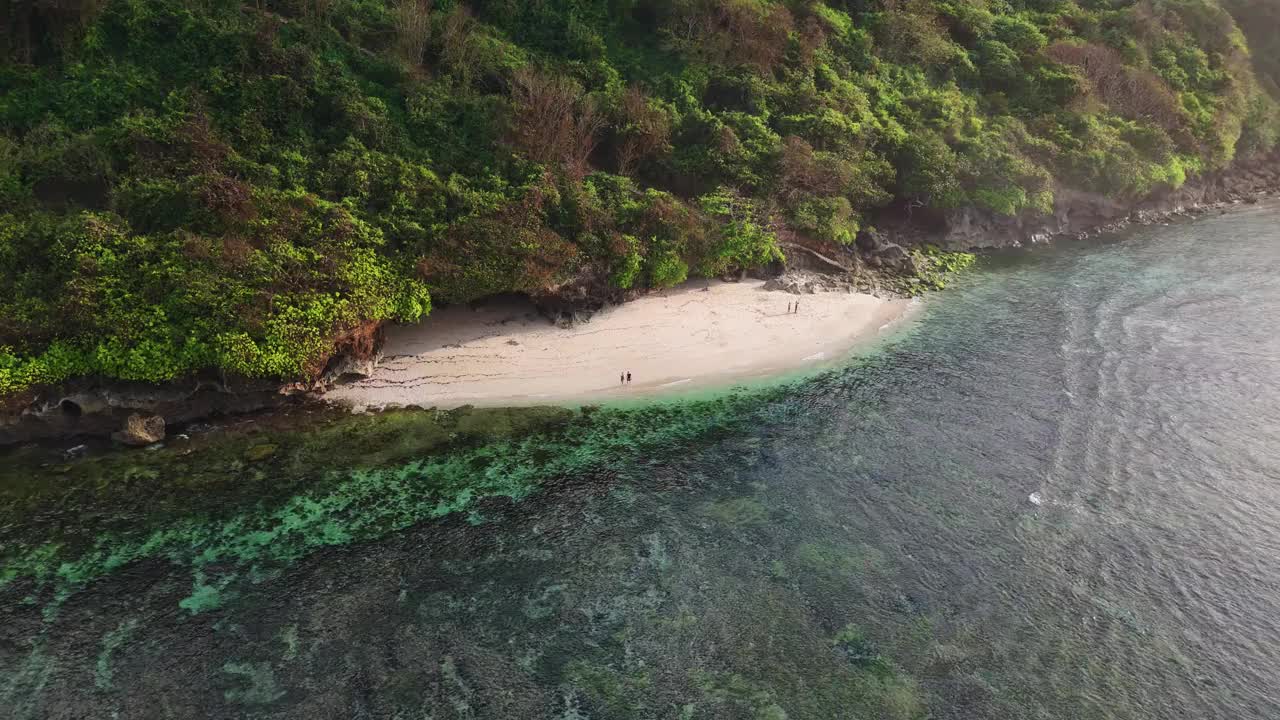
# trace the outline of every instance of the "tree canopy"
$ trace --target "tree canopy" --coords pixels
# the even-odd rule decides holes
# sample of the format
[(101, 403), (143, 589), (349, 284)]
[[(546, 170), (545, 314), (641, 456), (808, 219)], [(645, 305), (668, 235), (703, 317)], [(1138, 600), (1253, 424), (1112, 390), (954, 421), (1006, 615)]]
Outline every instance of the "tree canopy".
[(1056, 187), (1080, 187), (1130, 199), (1275, 148), (1280, 131), (1276, 5), (1268, 0), (482, 0), (466, 4), (451, 0), (0, 0), (0, 394), (83, 374), (157, 382), (211, 367), (246, 376), (313, 377), (345, 336), (379, 321), (420, 319), (437, 303), (460, 302), (500, 292), (551, 293), (574, 283), (628, 289), (671, 285), (691, 275), (713, 276), (773, 261), (781, 229), (828, 243), (851, 243), (869, 211), (898, 199), (938, 208), (972, 206), (1003, 214), (1050, 212)]

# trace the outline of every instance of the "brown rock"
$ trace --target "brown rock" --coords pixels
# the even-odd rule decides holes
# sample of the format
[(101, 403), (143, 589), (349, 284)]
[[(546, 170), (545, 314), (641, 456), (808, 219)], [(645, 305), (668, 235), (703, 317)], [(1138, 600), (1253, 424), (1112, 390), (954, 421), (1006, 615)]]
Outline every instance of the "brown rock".
[(165, 421), (160, 415), (145, 416), (134, 412), (127, 418), (122, 429), (112, 434), (113, 439), (126, 445), (135, 446), (146, 446), (163, 440), (165, 436)]
[(250, 462), (260, 462), (268, 459), (274, 455), (277, 449), (277, 444), (262, 444), (251, 447), (245, 452), (245, 459)]

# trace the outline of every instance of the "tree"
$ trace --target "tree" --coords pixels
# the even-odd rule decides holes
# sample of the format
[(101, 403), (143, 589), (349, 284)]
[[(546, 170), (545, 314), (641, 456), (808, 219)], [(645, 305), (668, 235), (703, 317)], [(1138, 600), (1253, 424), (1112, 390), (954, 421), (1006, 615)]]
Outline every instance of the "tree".
[(597, 142), (604, 120), (591, 99), (584, 96), (576, 82), (564, 76), (523, 68), (513, 75), (511, 89), (514, 108), (512, 140), (530, 159), (551, 166), (560, 166), (573, 177), (580, 179), (588, 171), (588, 159)]
[(681, 0), (676, 3), (664, 30), (670, 45), (680, 51), (716, 64), (750, 66), (761, 72), (769, 72), (783, 60), (795, 24), (793, 16), (784, 5), (750, 0)]
[(1108, 47), (1089, 43), (1058, 42), (1048, 47), (1045, 53), (1054, 61), (1080, 68), (1090, 82), (1094, 94), (1118, 114), (1126, 118), (1146, 120), (1166, 130), (1173, 131), (1184, 127), (1185, 121), (1177, 99), (1165, 84), (1151, 72), (1126, 66), (1120, 54)]
[(397, 43), (397, 48), (404, 60), (414, 67), (421, 64), (424, 52), (431, 35), (431, 0), (395, 0), (393, 11)]
[(635, 86), (630, 86), (624, 93), (620, 110), (617, 151), (618, 173), (628, 175), (635, 169), (636, 163), (648, 157), (667, 152), (670, 148), (671, 124), (666, 112), (656, 106)]

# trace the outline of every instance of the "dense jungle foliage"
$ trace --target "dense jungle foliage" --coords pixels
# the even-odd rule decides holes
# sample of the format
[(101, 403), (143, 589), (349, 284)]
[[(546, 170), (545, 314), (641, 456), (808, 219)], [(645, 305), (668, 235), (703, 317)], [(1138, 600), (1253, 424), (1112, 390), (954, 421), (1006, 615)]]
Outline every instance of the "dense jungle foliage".
[(0, 395), (82, 374), (158, 382), (210, 367), (243, 376), (314, 376), (342, 338), (376, 321), (421, 319), (435, 302), (459, 302), (498, 292), (550, 293), (567, 284), (629, 288), (660, 287), (767, 263), (780, 256), (779, 237), (849, 244), (872, 209), (896, 202), (912, 207), (974, 206), (1003, 214), (1051, 211), (1058, 186), (1132, 198), (1273, 149), (1280, 134), (1280, 3), (1268, 0), (474, 0), (0, 0)]

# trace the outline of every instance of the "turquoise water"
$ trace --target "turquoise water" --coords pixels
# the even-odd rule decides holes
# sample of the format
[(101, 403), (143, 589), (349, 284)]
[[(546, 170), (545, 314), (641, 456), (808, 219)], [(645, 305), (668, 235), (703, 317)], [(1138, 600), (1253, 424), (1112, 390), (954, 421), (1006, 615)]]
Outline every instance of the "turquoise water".
[(0, 479), (0, 715), (18, 718), (1275, 718), (1280, 713), (1280, 435), (1280, 209), (1263, 207), (1180, 225), (1142, 229), (1123, 239), (987, 258), (953, 289), (933, 297), (912, 329), (816, 378), (640, 408), (395, 413), (376, 417), (277, 417), (193, 434), (158, 451), (99, 452), (71, 460), (46, 447), (8, 452)]

